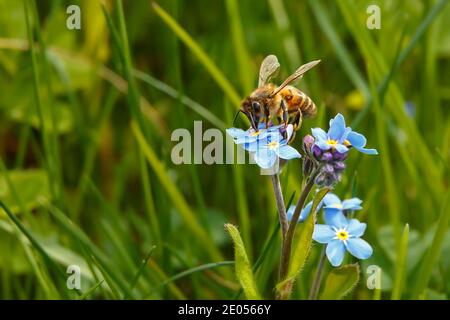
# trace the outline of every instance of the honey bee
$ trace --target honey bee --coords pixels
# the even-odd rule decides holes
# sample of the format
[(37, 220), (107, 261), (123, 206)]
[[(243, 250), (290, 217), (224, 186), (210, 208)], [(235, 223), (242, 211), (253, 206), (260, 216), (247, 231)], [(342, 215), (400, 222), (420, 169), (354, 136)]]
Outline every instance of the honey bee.
[(272, 77), (278, 72), (280, 65), (275, 55), (269, 55), (262, 62), (259, 73), (259, 81), (258, 88), (242, 101), (240, 110), (238, 112), (244, 113), (250, 122), (253, 129), (258, 132), (259, 123), (265, 123), (267, 129), (270, 120), (276, 117), (279, 124), (285, 124), (292, 123), (295, 131), (300, 128), (303, 118), (315, 116), (317, 112), (316, 104), (304, 93), (290, 84), (303, 76), (303, 74), (318, 64), (321, 60), (315, 60), (301, 66), (292, 74), (279, 86), (269, 82)]

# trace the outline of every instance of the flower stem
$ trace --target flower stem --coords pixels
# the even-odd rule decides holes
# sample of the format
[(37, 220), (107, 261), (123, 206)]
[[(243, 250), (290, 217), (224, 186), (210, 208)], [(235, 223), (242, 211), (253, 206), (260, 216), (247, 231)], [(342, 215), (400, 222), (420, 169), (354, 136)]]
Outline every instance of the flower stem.
[(287, 229), (286, 235), (284, 238), (281, 258), (280, 265), (280, 281), (284, 280), (288, 272), (293, 240), (298, 219), (310, 192), (315, 183), (315, 179), (319, 171), (315, 170), (308, 179), (302, 190), (302, 192), (298, 201), (294, 212), (291, 220)]
[(277, 173), (273, 175), (272, 174), (271, 178), (275, 197), (278, 211), (280, 224), (282, 232), (283, 242), (284, 242), (288, 228), (288, 224), (286, 210), (282, 193), (280, 181), (278, 173)]
[(321, 283), (323, 274), (323, 271), (325, 259), (325, 246), (322, 250), (319, 263), (314, 280), (309, 294), (309, 300), (316, 300), (317, 298)]

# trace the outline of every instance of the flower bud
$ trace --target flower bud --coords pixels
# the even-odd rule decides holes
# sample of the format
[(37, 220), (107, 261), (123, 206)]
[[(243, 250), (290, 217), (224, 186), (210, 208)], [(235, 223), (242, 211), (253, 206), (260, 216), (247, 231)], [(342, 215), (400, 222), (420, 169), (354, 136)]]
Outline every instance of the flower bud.
[(314, 145), (312, 148), (313, 153), (314, 157), (318, 160), (321, 160), (321, 156), (323, 153), (323, 152), (318, 146)]
[(328, 162), (332, 160), (333, 156), (331, 152), (326, 152), (321, 156), (321, 160), (325, 162)]
[(330, 164), (325, 164), (323, 167), (323, 172), (329, 174), (335, 173), (334, 172), (334, 167)]
[(344, 153), (341, 153), (337, 151), (334, 151), (333, 154), (333, 159), (339, 161), (343, 161), (347, 158), (348, 152)]
[(339, 162), (334, 162), (333, 166), (334, 166), (335, 171), (342, 171), (344, 170), (346, 166), (344, 162), (343, 162), (337, 161)]
[(304, 149), (305, 153), (309, 153), (310, 152), (315, 140), (314, 139), (311, 135), (306, 135), (303, 139), (303, 151)]

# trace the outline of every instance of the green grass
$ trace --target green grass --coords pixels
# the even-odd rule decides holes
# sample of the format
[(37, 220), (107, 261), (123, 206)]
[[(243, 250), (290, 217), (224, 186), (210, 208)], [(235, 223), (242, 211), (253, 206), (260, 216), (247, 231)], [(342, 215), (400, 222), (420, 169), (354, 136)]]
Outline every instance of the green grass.
[[(381, 30), (366, 29), (366, 7), (374, 1), (339, 0), (335, 2), (321, 1), (266, 0), (257, 3), (231, 0), (209, 2), (206, 11), (204, 1), (102, 1), (76, 0), (82, 11), (82, 30), (68, 30), (65, 26), (67, 1), (0, 0), (0, 269), (0, 299), (236, 299), (244, 296), (234, 270), (233, 245), (224, 228), (226, 222), (238, 227), (259, 293), (266, 298), (272, 298), (277, 279), (281, 240), (269, 176), (261, 176), (255, 165), (174, 165), (171, 161), (171, 131), (181, 127), (193, 132), (193, 121), (203, 120), (203, 131), (214, 127), (226, 132), (242, 99), (256, 86), (260, 61), (269, 53), (277, 54), (281, 64), (278, 83), (302, 63), (321, 58), (321, 64), (306, 74), (298, 86), (309, 94), (319, 108), (318, 117), (305, 120), (293, 146), (301, 148), (301, 137), (317, 126), (326, 127), (329, 119), (339, 112), (381, 153), (378, 157), (350, 154), (344, 179), (333, 191), (343, 198), (355, 195), (363, 199), (364, 209), (354, 215), (368, 224), (364, 238), (374, 247), (374, 255), (360, 264), (359, 283), (344, 299), (448, 299), (450, 295), (449, 169), (450, 157), (450, 26), (448, 19), (450, 8), (445, 0), (391, 2), (375, 1), (381, 8)], [(315, 243), (294, 287), (292, 299), (306, 299), (323, 247)], [(291, 161), (280, 177), (285, 198), (301, 189), (301, 162)], [(383, 269), (381, 291), (365, 287), (368, 265), (378, 265)], [(67, 266), (80, 265), (82, 276), (80, 291), (66, 289)], [(249, 125), (242, 116), (235, 125), (243, 128)], [(412, 116), (405, 106), (408, 101), (416, 106)], [(325, 265), (324, 280), (332, 268)]]

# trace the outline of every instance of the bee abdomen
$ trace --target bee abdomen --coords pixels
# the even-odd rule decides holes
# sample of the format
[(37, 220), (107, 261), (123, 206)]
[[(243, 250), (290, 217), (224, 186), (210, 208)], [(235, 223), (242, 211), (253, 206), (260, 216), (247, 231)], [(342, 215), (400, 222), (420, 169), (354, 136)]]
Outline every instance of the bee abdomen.
[(297, 100), (296, 102), (297, 107), (301, 110), (304, 117), (311, 117), (316, 115), (317, 111), (316, 105), (315, 104), (310, 97), (309, 97), (304, 93), (300, 91), (299, 91), (295, 100)]
[(312, 100), (312, 99), (305, 95), (306, 99), (305, 98), (305, 102), (301, 109), (304, 117), (311, 117), (315, 116), (317, 112), (317, 108), (315, 104)]

